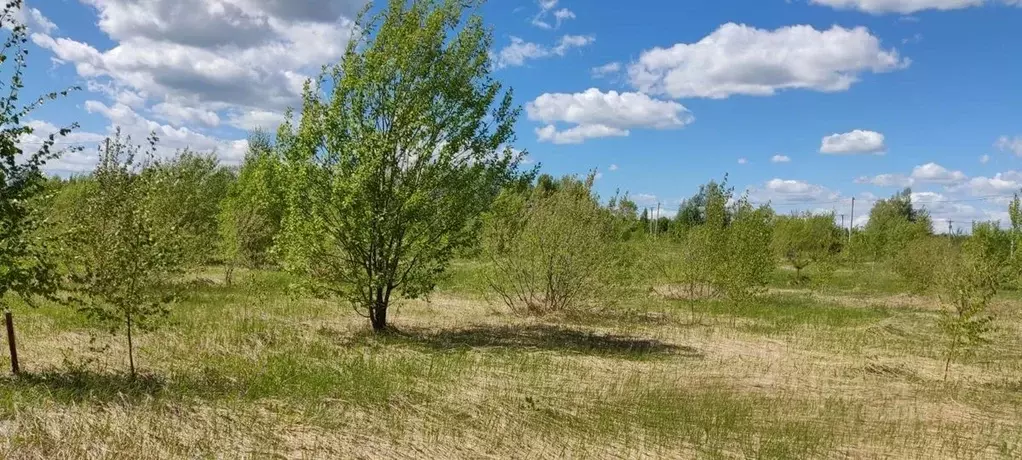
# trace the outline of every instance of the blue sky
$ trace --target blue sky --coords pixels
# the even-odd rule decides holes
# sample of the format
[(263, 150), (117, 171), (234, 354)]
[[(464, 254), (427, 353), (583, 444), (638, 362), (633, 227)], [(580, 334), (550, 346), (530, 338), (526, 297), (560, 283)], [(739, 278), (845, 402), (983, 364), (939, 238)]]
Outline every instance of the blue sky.
[[(644, 207), (661, 202), (668, 215), (702, 183), (729, 174), (731, 184), (757, 202), (771, 201), (779, 211), (830, 210), (846, 215), (855, 196), (857, 224), (862, 224), (872, 201), (911, 184), (916, 202), (931, 210), (938, 231), (973, 220), (1006, 220), (1006, 199), (1022, 186), (1022, 64), (1022, 0), (639, 0), (631, 2), (567, 0), (491, 0), (481, 11), (494, 30), (495, 75), (512, 88), (523, 109), (516, 144), (553, 175), (599, 170), (597, 189), (604, 197), (626, 190)], [(57, 175), (89, 170), (95, 157), (92, 147), (117, 126), (138, 138), (155, 129), (168, 152), (185, 147), (216, 151), (225, 162), (237, 162), (244, 155), (246, 131), (259, 126), (273, 129), (285, 107), (296, 104), (301, 81), (340, 56), (361, 0), (29, 0), (23, 15), (32, 32), (29, 94), (78, 84), (84, 90), (33, 114), (39, 135), (75, 120), (83, 125), (69, 140), (90, 148), (50, 166)]]

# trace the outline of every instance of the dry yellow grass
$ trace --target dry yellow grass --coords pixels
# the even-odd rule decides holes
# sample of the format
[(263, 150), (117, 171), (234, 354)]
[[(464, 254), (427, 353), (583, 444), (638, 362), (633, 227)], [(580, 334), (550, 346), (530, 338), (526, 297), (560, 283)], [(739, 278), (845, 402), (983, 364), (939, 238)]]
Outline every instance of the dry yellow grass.
[[(699, 301), (693, 317), (685, 300), (642, 299), (622, 310), (536, 319), (516, 317), (472, 295), (447, 289), (427, 301), (404, 302), (394, 314), (397, 333), (376, 337), (353, 311), (329, 302), (288, 297), (277, 274), (255, 274), (231, 288), (208, 282), (193, 288), (161, 331), (141, 337), (140, 363), (148, 375), (134, 382), (124, 375), (123, 337), (109, 338), (57, 306), (19, 313), (23, 364), (32, 374), (0, 381), (0, 455), (6, 458), (841, 458), (1017, 458), (1022, 456), (1022, 317), (1015, 301), (1001, 301), (996, 343), (953, 367), (952, 380), (943, 382), (939, 340), (932, 325), (933, 311), (917, 308), (864, 309), (837, 295), (808, 297), (802, 293), (773, 293), (749, 306), (731, 306)], [(90, 346), (110, 346), (105, 353), (88, 353), (91, 334), (98, 338)]]

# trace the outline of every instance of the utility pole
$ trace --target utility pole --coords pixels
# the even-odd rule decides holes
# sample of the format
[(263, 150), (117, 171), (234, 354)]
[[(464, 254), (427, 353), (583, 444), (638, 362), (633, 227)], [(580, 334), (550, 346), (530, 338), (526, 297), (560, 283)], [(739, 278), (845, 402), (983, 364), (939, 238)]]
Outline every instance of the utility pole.
[(660, 212), (661, 208), (661, 204), (658, 200), (657, 206), (656, 221), (656, 239), (658, 239), (659, 232)]
[(855, 201), (855, 197), (852, 197), (851, 207), (851, 211), (848, 230), (848, 244), (850, 245), (853, 227), (854, 225), (854, 213)]

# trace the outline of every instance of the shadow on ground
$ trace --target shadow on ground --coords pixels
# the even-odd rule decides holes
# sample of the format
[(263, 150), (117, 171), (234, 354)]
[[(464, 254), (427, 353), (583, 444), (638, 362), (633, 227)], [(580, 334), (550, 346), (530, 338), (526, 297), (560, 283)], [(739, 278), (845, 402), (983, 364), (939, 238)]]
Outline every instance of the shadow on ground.
[(49, 370), (36, 373), (23, 373), (15, 377), (7, 377), (1, 380), (1, 385), (17, 390), (44, 390), (51, 396), (70, 401), (82, 402), (87, 401), (125, 401), (132, 402), (161, 394), (166, 388), (166, 381), (160, 376), (141, 374), (134, 377), (126, 373), (111, 373), (82, 370)]
[(691, 358), (701, 358), (704, 354), (696, 348), (671, 344), (657, 340), (610, 334), (604, 334), (552, 325), (539, 324), (504, 326), (480, 325), (465, 328), (441, 330), (408, 328), (396, 329), (386, 334), (379, 335), (366, 331), (352, 338), (355, 343), (365, 343), (381, 340), (385, 343), (402, 343), (434, 350), (485, 349), (510, 349), (533, 350), (639, 359), (662, 356), (679, 356)]

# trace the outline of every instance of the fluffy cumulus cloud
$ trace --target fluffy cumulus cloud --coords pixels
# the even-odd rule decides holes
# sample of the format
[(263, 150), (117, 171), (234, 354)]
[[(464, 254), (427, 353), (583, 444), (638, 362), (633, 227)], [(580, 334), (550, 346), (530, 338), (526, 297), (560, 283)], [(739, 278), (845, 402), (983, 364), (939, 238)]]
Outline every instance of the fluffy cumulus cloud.
[(527, 42), (518, 37), (511, 37), (511, 42), (495, 54), (495, 66), (498, 68), (512, 67), (524, 65), (526, 61), (552, 57), (560, 57), (564, 56), (573, 49), (584, 47), (590, 45), (595, 41), (595, 37), (590, 35), (563, 35), (555, 46), (548, 46), (531, 42)]
[(916, 192), (911, 194), (911, 200), (914, 206), (927, 210), (931, 215), (934, 231), (945, 234), (949, 229), (953, 232), (962, 231), (966, 233), (971, 231), (972, 222), (1001, 220), (1002, 224), (1006, 223), (1004, 212), (996, 209), (976, 206), (974, 203), (982, 204), (982, 202), (964, 202), (938, 192)]
[(823, 138), (821, 143), (820, 152), (824, 154), (882, 154), (886, 152), (885, 137), (883, 134), (873, 131), (863, 130), (854, 130), (850, 132), (830, 135)]
[[(14, 17), (19, 23), (24, 24), (28, 27), (29, 32), (39, 32), (48, 34), (58, 29), (55, 23), (54, 23), (44, 16), (41, 11), (36, 8), (31, 7), (26, 1), (21, 8), (15, 9), (13, 13)], [(8, 22), (5, 26), (10, 26)]]
[[(102, 134), (79, 131), (73, 131), (67, 136), (55, 136), (52, 150), (64, 152), (59, 159), (51, 161), (45, 166), (46, 170), (52, 173), (67, 175), (88, 171), (94, 168), (97, 158), (95, 147), (107, 137)], [(33, 133), (21, 137), (19, 141), (19, 148), (27, 154), (39, 151), (50, 135), (58, 133), (62, 127), (40, 120), (32, 120), (27, 123)]]
[(34, 27), (31, 39), (37, 45), (53, 53), (54, 61), (72, 66), (95, 98), (107, 98), (107, 102), (90, 101), (92, 112), (108, 118), (111, 127), (133, 121), (125, 130), (155, 128), (166, 142), (196, 142), (187, 146), (197, 149), (216, 148), (228, 161), (242, 142), (218, 140), (202, 131), (227, 126), (243, 129), (266, 126), (272, 120), (279, 120), (284, 107), (299, 105), (302, 83), (322, 66), (339, 60), (355, 27), (351, 19), (364, 5), (367, 0), (313, 0), (298, 2), (279, 0), (80, 0), (95, 12), (98, 28), (109, 37), (110, 46), (98, 46), (58, 34), (56, 27)]
[(951, 191), (966, 193), (975, 196), (990, 196), (1001, 195), (1008, 196), (1022, 189), (1022, 172), (1014, 171), (1006, 171), (1008, 172), (998, 173), (991, 177), (974, 177), (957, 186), (950, 188)]
[(172, 155), (175, 151), (188, 148), (197, 151), (214, 151), (218, 153), (221, 160), (228, 164), (239, 164), (244, 157), (248, 145), (246, 140), (223, 140), (186, 127), (158, 123), (139, 114), (130, 107), (119, 103), (108, 105), (100, 101), (90, 100), (85, 102), (85, 109), (90, 113), (97, 114), (109, 119), (112, 127), (120, 127), (123, 135), (132, 137), (135, 143), (143, 142), (151, 132), (159, 138), (158, 155), (165, 157)]
[[(547, 124), (536, 131), (540, 141), (558, 143), (580, 143), (589, 138), (627, 136), (632, 128), (671, 129), (681, 128), (695, 120), (692, 114), (682, 105), (673, 101), (658, 100), (641, 93), (619, 93), (615, 91), (604, 92), (594, 87), (584, 92), (572, 94), (558, 93), (543, 94), (525, 106), (529, 119)], [(558, 130), (557, 123), (575, 125), (565, 130)]]
[[(988, 2), (988, 0), (810, 0), (811, 3), (839, 9), (853, 9), (875, 14), (892, 13), (909, 14), (924, 10), (954, 10), (978, 6)], [(1006, 0), (1010, 2), (1014, 0)]]
[(849, 29), (837, 26), (821, 31), (805, 24), (767, 30), (729, 22), (696, 43), (680, 43), (668, 48), (655, 48), (644, 52), (628, 69), (631, 85), (644, 92), (668, 95), (677, 98), (687, 97), (726, 98), (733, 95), (770, 96), (783, 89), (800, 89), (831, 92), (848, 90), (864, 72), (888, 72), (909, 66), (909, 61), (900, 57), (896, 50), (883, 48), (880, 40), (864, 27)]
[(830, 202), (840, 199), (841, 195), (837, 192), (821, 185), (812, 184), (805, 181), (775, 178), (758, 187), (752, 187), (748, 189), (750, 199), (758, 203), (764, 203), (768, 202), (785, 204), (790, 203), (807, 204)]
[(952, 187), (963, 183), (969, 179), (962, 171), (950, 170), (938, 164), (931, 162), (923, 165), (916, 166), (908, 176), (900, 174), (882, 174), (870, 177), (866, 176), (860, 177), (854, 181), (860, 184), (869, 184), (881, 187), (909, 187), (918, 184), (934, 184)]
[(938, 164), (931, 162), (914, 168), (910, 178), (919, 183), (927, 183), (947, 185), (952, 185), (964, 182), (967, 178), (965, 174), (961, 171), (952, 171)]
[(791, 158), (785, 155), (783, 155), (777, 154), (779, 155), (774, 155), (771, 159), (772, 164), (773, 163), (787, 163), (791, 162)]

